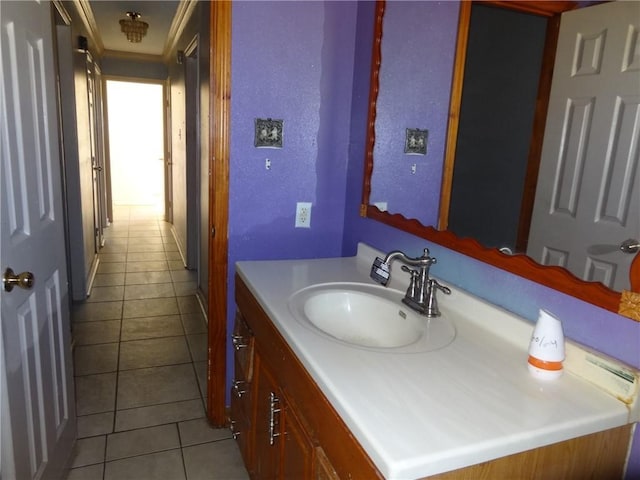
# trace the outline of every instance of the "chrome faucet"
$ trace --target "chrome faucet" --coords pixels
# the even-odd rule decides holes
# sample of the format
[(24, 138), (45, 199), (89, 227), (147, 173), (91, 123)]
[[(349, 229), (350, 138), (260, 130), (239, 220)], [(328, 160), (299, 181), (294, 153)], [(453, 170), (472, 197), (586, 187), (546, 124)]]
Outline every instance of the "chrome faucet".
[[(429, 278), (429, 267), (437, 262), (436, 258), (429, 256), (429, 250), (425, 248), (421, 257), (412, 258), (398, 250), (390, 251), (384, 259), (377, 257), (374, 261), (371, 270), (371, 278), (385, 287), (390, 279), (390, 263), (396, 259), (404, 263), (402, 270), (410, 274), (409, 286), (402, 302), (421, 314), (430, 318), (439, 316), (440, 312), (437, 305), (436, 292), (440, 290), (447, 295), (452, 291), (447, 287), (440, 284), (434, 279)], [(418, 268), (412, 269), (406, 265)]]

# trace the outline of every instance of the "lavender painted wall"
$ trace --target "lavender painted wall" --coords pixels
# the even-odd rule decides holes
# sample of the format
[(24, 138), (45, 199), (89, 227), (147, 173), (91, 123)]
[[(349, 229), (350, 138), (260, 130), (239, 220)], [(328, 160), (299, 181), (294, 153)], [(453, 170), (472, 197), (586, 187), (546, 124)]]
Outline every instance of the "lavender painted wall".
[[(449, 104), (449, 97), (442, 94), (451, 84), (455, 50), (449, 47), (456, 43), (458, 3), (454, 2), (429, 2), (428, 9), (423, 2), (392, 1), (386, 4), (383, 26), (383, 39), (381, 51), (380, 88), (377, 103), (376, 123), (375, 160), (372, 181), (371, 202), (387, 202), (389, 212), (402, 214), (409, 218), (416, 218), (426, 225), (437, 224)], [(406, 128), (428, 130), (426, 156), (404, 153)], [(411, 169), (415, 164), (415, 174)]]
[[(229, 233), (228, 332), (231, 332), (234, 313), (234, 264), (239, 260), (333, 257), (342, 255), (342, 242), (354, 54), (356, 2), (248, 2), (234, 2), (232, 14), (232, 75)], [(283, 149), (266, 149), (254, 147), (254, 118), (284, 119)], [(311, 229), (293, 228), (297, 201), (312, 202)], [(228, 381), (232, 378), (231, 348), (228, 352)], [(271, 163), (271, 170), (264, 169), (267, 157)]]
[[(566, 336), (572, 339), (634, 366), (640, 368), (640, 323), (631, 320), (470, 258), (385, 225), (359, 216), (360, 193), (353, 192), (356, 185), (361, 184), (364, 159), (364, 124), (359, 123), (366, 117), (367, 99), (355, 93), (367, 88), (369, 63), (360, 65), (356, 62), (352, 109), (351, 146), (347, 183), (354, 186), (347, 197), (344, 239), (344, 256), (354, 255), (358, 241), (365, 242), (383, 251), (399, 249), (416, 256), (427, 246), (439, 261), (432, 269), (432, 273), (447, 283), (457, 286), (532, 321), (536, 320), (539, 308), (544, 308), (552, 312), (562, 320)], [(365, 55), (370, 46), (366, 44), (366, 25), (373, 20), (373, 6), (363, 2), (358, 9), (358, 40), (356, 46), (356, 59)], [(628, 479), (640, 477), (640, 431), (636, 431), (626, 475)], [(439, 93), (448, 99), (450, 93), (450, 84)], [(453, 50), (456, 45), (442, 46), (444, 56), (447, 49)], [(457, 19), (457, 12), (450, 13)]]

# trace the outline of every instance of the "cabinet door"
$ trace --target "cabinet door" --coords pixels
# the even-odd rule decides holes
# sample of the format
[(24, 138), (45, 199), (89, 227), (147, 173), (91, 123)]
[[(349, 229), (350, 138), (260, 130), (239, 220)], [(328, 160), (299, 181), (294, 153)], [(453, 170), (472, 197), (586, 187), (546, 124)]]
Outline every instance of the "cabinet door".
[(254, 467), (257, 479), (272, 479), (280, 477), (280, 468), (282, 447), (281, 428), (281, 409), (280, 400), (273, 375), (269, 371), (259, 356), (256, 355), (255, 364), (254, 380), (257, 384), (256, 391), (255, 422), (253, 426), (255, 430), (254, 459)]
[(284, 479), (303, 479), (311, 478), (312, 474), (314, 446), (306, 430), (304, 423), (291, 402), (290, 403), (285, 396), (283, 404), (283, 435), (282, 439), (283, 455), (283, 462), (282, 469)]

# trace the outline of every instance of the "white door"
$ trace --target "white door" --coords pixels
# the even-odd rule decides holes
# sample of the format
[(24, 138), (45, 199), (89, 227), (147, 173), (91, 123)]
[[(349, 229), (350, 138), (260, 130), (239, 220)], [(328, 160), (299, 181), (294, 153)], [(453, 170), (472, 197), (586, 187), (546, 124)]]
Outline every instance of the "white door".
[[(71, 365), (68, 293), (65, 257), (54, 60), (53, 55), (51, 3), (1, 1), (0, 119), (0, 264), (3, 281), (0, 294), (1, 313), (0, 400), (2, 456), (0, 466), (2, 479), (60, 478), (63, 465), (69, 457), (76, 433), (74, 392)], [(7, 268), (12, 268), (16, 273), (33, 272), (33, 285), (29, 290), (16, 285), (10, 292), (6, 289)]]
[(640, 2), (617, 1), (568, 12), (562, 17), (537, 189), (527, 254), (544, 264), (564, 266), (583, 280), (598, 281), (617, 290), (629, 289), (629, 268), (634, 256), (605, 246), (618, 245), (630, 238), (640, 238), (640, 76)]

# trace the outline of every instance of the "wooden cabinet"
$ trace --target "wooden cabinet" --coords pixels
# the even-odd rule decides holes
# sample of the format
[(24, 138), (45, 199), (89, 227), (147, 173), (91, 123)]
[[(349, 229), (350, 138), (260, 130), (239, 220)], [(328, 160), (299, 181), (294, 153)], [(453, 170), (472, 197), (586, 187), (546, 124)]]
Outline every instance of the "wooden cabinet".
[(235, 352), (235, 371), (231, 395), (231, 425), (250, 476), (255, 479), (302, 479), (335, 480), (339, 478), (382, 478), (367, 455), (353, 438), (349, 430), (291, 350), (243, 282), (236, 276), (236, 300), (238, 307), (232, 340)]
[[(309, 479), (322, 480), (383, 478), (380, 473), (275, 327), (242, 280), (236, 275), (236, 299), (238, 310), (233, 336), (235, 355), (235, 374), (231, 398), (231, 425), (251, 478), (256, 479)], [(431, 479), (556, 478), (571, 479), (594, 478), (622, 478), (632, 425), (622, 427), (566, 441), (430, 477)]]

